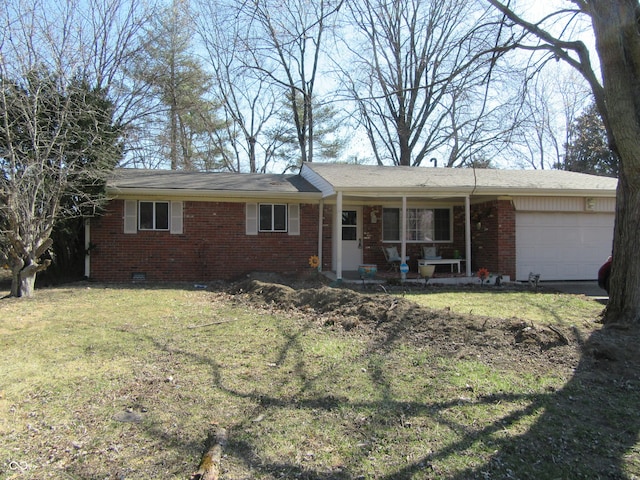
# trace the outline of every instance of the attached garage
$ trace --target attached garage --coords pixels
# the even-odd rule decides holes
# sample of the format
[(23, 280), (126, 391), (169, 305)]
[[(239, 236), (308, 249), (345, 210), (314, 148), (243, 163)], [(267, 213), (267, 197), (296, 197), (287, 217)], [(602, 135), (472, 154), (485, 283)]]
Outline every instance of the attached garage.
[(521, 199), (515, 202), (516, 212), (516, 279), (520, 281), (526, 281), (531, 273), (540, 274), (540, 280), (596, 280), (598, 269), (611, 252), (613, 238), (615, 201), (611, 199), (559, 199)]

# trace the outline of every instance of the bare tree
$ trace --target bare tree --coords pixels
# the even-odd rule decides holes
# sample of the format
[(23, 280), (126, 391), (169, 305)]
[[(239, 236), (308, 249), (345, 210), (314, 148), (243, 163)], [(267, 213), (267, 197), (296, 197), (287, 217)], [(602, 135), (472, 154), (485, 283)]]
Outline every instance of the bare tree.
[(243, 47), (251, 56), (251, 62), (247, 64), (255, 73), (281, 89), (280, 97), (288, 100), (290, 113), (296, 130), (296, 136), (300, 151), (300, 162), (312, 162), (314, 157), (314, 128), (313, 105), (321, 103), (316, 96), (316, 88), (321, 66), (325, 60), (324, 38), (335, 14), (340, 10), (343, 0), (320, 0), (312, 2), (301, 0), (288, 2), (285, 8), (281, 8), (281, 3), (270, 0), (253, 0), (249, 2), (238, 2), (236, 14), (244, 19), (246, 28), (249, 34), (246, 38), (247, 43)]
[[(619, 157), (620, 164), (617, 194), (610, 296), (604, 319), (606, 323), (640, 323), (640, 259), (637, 254), (637, 234), (640, 229), (640, 82), (640, 34), (638, 26), (639, 2), (627, 0), (571, 0), (572, 8), (555, 10), (542, 19), (528, 20), (500, 0), (486, 0), (503, 16), (504, 34), (501, 51), (520, 49), (540, 52), (568, 63), (583, 76), (589, 85), (602, 118), (611, 150)], [(593, 68), (587, 46), (578, 37), (570, 35), (577, 31), (575, 22), (582, 20), (590, 23), (600, 63), (599, 75)]]
[(477, 122), (480, 117), (487, 119), (493, 109), (486, 100), (487, 90), (483, 85), (487, 79), (492, 58), (489, 53), (493, 37), (492, 29), (482, 27), (483, 12), (477, 8), (476, 3), (465, 0), (418, 0), (406, 1), (365, 0), (349, 4), (351, 18), (346, 24), (357, 28), (345, 34), (343, 45), (352, 55), (345, 61), (351, 68), (343, 70), (348, 88), (357, 103), (361, 119), (379, 165), (390, 161), (396, 165), (418, 165), (439, 151), (444, 151), (445, 164), (451, 166), (471, 157), (470, 146), (479, 141), (481, 129), (490, 123)]
[(576, 77), (572, 69), (564, 64), (554, 63), (547, 65), (533, 76), (529, 75), (525, 72), (521, 79), (514, 79), (521, 82), (520, 101), (516, 108), (517, 119), (505, 150), (515, 162), (522, 165), (526, 168), (543, 169), (555, 168), (562, 163), (565, 154), (564, 150), (569, 140), (569, 131), (578, 114), (587, 106), (591, 98), (588, 88), (580, 77)]
[(32, 296), (36, 273), (46, 268), (49, 262), (44, 256), (51, 245), (50, 235), (56, 221), (93, 212), (105, 201), (102, 193), (105, 177), (120, 157), (119, 141), (122, 124), (131, 101), (116, 90), (122, 79), (120, 67), (132, 53), (142, 18), (134, 8), (135, 2), (91, 1), (27, 2), (9, 1), (0, 12), (0, 100), (0, 233), (2, 252), (9, 260), (13, 273), (12, 294), (16, 296)]
[(213, 71), (215, 82), (215, 95), (224, 110), (226, 131), (216, 131), (216, 140), (223, 155), (225, 168), (231, 171), (265, 172), (273, 161), (276, 148), (265, 135), (265, 128), (277, 115), (283, 104), (277, 100), (277, 90), (260, 74), (250, 67), (253, 57), (245, 47), (250, 43), (248, 38), (249, 32), (245, 18), (239, 16), (235, 10), (222, 3), (202, 1), (196, 5), (200, 14), (195, 18), (197, 30), (206, 52), (206, 61)]

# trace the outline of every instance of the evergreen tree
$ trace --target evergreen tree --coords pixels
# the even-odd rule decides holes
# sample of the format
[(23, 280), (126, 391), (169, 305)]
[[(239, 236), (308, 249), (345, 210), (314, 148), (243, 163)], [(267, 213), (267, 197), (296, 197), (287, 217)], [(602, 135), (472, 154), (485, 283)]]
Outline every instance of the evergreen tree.
[(205, 71), (193, 52), (191, 43), (194, 35), (188, 2), (175, 0), (165, 15), (158, 16), (152, 27), (148, 31), (144, 47), (136, 62), (134, 76), (147, 84), (152, 95), (157, 103), (156, 115), (148, 120), (150, 124), (146, 131), (155, 133), (156, 154), (169, 157), (171, 169), (199, 170), (216, 170), (219, 166), (217, 162), (221, 153), (215, 138), (215, 131), (223, 127), (216, 117), (217, 105), (206, 97), (212, 87), (212, 78)]
[[(336, 160), (340, 157), (347, 143), (346, 139), (339, 134), (341, 121), (335, 108), (328, 104), (320, 105), (313, 103), (312, 107), (314, 113), (312, 142), (314, 146), (316, 160), (320, 159), (321, 161)], [(268, 136), (272, 139), (271, 143), (276, 146), (275, 155), (278, 159), (286, 164), (286, 169), (293, 169), (300, 166), (303, 159), (299, 145), (296, 125), (293, 122), (287, 110), (280, 112), (279, 124), (268, 131)], [(301, 108), (302, 103), (300, 99), (301, 95), (298, 95), (299, 99), (295, 103)], [(305, 130), (305, 136), (310, 135)], [(293, 103), (287, 99), (288, 104)]]
[(570, 129), (564, 163), (558, 167), (566, 170), (612, 177), (617, 177), (619, 167), (617, 158), (609, 148), (604, 124), (596, 106), (594, 102), (584, 113), (578, 117)]

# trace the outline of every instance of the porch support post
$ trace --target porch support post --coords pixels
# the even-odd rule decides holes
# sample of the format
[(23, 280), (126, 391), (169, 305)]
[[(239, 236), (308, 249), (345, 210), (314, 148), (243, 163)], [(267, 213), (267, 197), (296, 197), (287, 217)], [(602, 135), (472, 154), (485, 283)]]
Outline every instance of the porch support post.
[(317, 254), (319, 259), (318, 271), (322, 271), (323, 249), (323, 221), (324, 201), (322, 198), (319, 203), (318, 228), (318, 250)]
[(465, 198), (465, 257), (466, 273), (467, 277), (471, 277), (471, 229), (470, 206), (470, 197), (467, 195)]
[[(401, 264), (405, 263), (406, 253), (406, 231), (407, 211), (406, 213), (407, 207), (407, 200), (406, 196), (402, 196), (402, 219), (401, 226), (402, 224), (401, 231)], [(402, 274), (403, 280), (406, 274)]]
[(336, 207), (336, 213), (334, 222), (335, 226), (334, 231), (334, 236), (336, 243), (336, 278), (341, 281), (342, 277), (342, 253), (343, 255), (342, 246), (342, 220), (343, 198), (342, 190), (337, 192)]

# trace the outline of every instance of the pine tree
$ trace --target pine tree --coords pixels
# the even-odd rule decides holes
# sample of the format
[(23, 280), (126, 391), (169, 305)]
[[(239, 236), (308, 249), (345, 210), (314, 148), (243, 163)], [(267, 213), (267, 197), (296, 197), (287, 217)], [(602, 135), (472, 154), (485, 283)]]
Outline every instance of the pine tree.
[[(313, 136), (312, 141), (315, 151), (315, 158), (323, 161), (339, 159), (346, 145), (346, 139), (339, 134), (340, 128), (340, 120), (337, 110), (328, 104), (320, 105), (313, 103), (312, 108), (314, 113), (313, 120)], [(280, 116), (278, 125), (269, 130), (268, 136), (272, 139), (272, 143), (278, 146), (276, 156), (280, 160), (286, 163), (286, 169), (293, 169), (299, 166), (303, 159), (299, 145), (296, 127), (286, 109)], [(296, 105), (301, 106), (300, 95)], [(307, 127), (305, 131), (305, 136), (309, 136)]]
[(213, 138), (215, 131), (223, 126), (216, 117), (217, 105), (206, 97), (212, 87), (212, 78), (205, 71), (192, 50), (191, 40), (194, 36), (188, 2), (179, 0), (175, 0), (165, 15), (159, 15), (152, 28), (148, 30), (143, 50), (137, 61), (134, 76), (144, 81), (158, 104), (157, 115), (150, 121), (156, 128), (151, 127), (146, 131), (155, 131), (156, 152), (169, 158), (171, 169), (200, 170), (217, 170), (216, 158), (220, 156), (220, 150)]
[(604, 124), (595, 104), (592, 104), (585, 112), (576, 119), (569, 132), (569, 143), (565, 146), (566, 152), (564, 162), (560, 167), (565, 170), (613, 177), (617, 177), (619, 167), (617, 158), (609, 148)]

